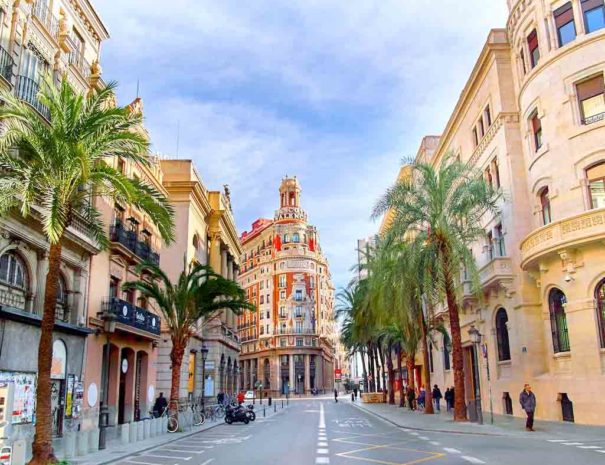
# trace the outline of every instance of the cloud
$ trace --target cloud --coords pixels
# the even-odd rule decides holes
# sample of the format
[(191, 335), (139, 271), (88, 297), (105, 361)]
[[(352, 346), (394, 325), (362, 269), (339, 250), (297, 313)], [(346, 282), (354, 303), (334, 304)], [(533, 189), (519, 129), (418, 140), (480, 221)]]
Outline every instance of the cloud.
[(440, 0), (434, 3), (423, 0), (303, 0), (258, 0), (250, 3), (239, 0), (172, 0), (169, 4), (155, 0), (96, 0), (95, 4), (113, 36), (103, 47), (104, 78), (121, 81), (119, 95), (122, 101), (133, 99), (138, 79), (145, 106), (146, 122), (157, 150), (174, 156), (178, 129), (180, 125), (179, 156), (194, 159), (208, 188), (215, 189), (226, 182), (231, 185), (237, 223), (241, 232), (259, 216), (272, 216), (277, 205), (279, 180), (286, 174), (299, 176), (303, 189), (303, 201), (311, 220), (319, 229), (337, 287), (349, 282), (349, 267), (354, 263), (356, 239), (373, 233), (378, 227), (368, 219), (373, 205), (384, 189), (394, 181), (401, 158), (414, 154), (422, 136), (441, 132), (491, 27), (505, 26), (506, 0)]

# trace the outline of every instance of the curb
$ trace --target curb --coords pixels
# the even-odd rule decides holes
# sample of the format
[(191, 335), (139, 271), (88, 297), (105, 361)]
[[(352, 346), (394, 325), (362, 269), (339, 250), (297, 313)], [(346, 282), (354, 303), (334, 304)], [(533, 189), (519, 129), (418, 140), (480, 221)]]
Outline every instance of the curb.
[(512, 435), (500, 434), (496, 433), (480, 432), (455, 431), (451, 430), (437, 429), (424, 428), (409, 426), (405, 426), (398, 423), (378, 413), (372, 411), (366, 408), (361, 406), (354, 403), (349, 403), (359, 409), (393, 425), (401, 429), (404, 429), (417, 431), (434, 432), (449, 434), (468, 435), (490, 436), (493, 437), (515, 437)]

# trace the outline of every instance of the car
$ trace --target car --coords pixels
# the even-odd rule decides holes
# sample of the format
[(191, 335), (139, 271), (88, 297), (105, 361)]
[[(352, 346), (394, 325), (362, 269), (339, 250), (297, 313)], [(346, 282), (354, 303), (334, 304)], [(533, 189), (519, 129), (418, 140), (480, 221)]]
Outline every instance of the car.
[(255, 397), (254, 392), (250, 390), (248, 391), (246, 391), (244, 398), (246, 400), (253, 400)]

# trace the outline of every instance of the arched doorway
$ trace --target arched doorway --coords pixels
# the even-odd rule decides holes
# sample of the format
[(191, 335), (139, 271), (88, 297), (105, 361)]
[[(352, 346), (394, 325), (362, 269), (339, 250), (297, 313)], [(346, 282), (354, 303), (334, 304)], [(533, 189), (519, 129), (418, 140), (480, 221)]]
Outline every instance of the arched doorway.
[(135, 387), (134, 410), (134, 420), (138, 421), (147, 416), (145, 413), (152, 409), (150, 405), (148, 405), (147, 393), (148, 375), (148, 354), (144, 351), (137, 351), (135, 374)]
[(119, 375), (118, 398), (118, 424), (129, 423), (134, 417), (134, 385), (136, 365), (135, 364), (135, 352), (129, 348), (123, 348), (120, 354)]

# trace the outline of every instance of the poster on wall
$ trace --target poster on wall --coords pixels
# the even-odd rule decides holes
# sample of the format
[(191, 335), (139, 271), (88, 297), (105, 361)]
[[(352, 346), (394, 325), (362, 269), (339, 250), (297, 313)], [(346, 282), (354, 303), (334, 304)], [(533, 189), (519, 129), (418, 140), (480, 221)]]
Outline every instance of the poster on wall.
[(74, 375), (69, 375), (67, 383), (66, 401), (65, 408), (65, 418), (72, 418), (72, 413), (73, 397), (74, 391), (75, 379)]
[(36, 382), (36, 375), (27, 373), (4, 372), (0, 372), (0, 382), (14, 383), (13, 405), (10, 414), (12, 424), (34, 423), (35, 419), (35, 404)]

